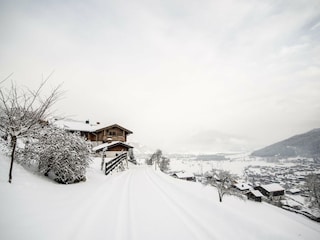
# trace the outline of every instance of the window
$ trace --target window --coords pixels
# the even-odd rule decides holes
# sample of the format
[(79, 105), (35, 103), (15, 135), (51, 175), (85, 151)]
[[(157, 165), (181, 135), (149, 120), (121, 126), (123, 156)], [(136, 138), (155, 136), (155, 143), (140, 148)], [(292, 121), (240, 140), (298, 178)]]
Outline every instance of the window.
[(116, 136), (116, 132), (112, 131), (110, 131), (109, 130), (108, 135), (112, 136)]

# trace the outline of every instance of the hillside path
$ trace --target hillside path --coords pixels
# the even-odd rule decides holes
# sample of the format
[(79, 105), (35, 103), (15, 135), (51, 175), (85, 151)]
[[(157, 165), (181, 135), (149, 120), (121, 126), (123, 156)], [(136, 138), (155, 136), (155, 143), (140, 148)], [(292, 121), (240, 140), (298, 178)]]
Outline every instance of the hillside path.
[(76, 213), (76, 219), (86, 219), (78, 222), (76, 230), (70, 233), (70, 238), (79, 239), (87, 239), (93, 236), (97, 239), (186, 239), (214, 239), (215, 232), (211, 224), (206, 222), (200, 218), (199, 213), (204, 210), (200, 205), (198, 210), (190, 208), (190, 199), (195, 197), (167, 182), (152, 169), (147, 167), (136, 167), (127, 171), (111, 176), (105, 176), (111, 180), (106, 182), (84, 202), (82, 210)]
[[(134, 167), (127, 171), (110, 176), (105, 176), (110, 180), (104, 182), (96, 193), (88, 199), (92, 208), (84, 208), (82, 215), (85, 221), (80, 223), (74, 234), (69, 236), (78, 239), (87, 239), (93, 236), (97, 239), (112, 239), (116, 240), (129, 239), (135, 240), (146, 239), (160, 240), (167, 239), (199, 240), (228, 239), (270, 239), (299, 239), (304, 235), (297, 232), (296, 236), (288, 231), (296, 222), (289, 220), (281, 214), (283, 210), (275, 208), (281, 212), (275, 214), (279, 217), (278, 221), (289, 225), (282, 229), (273, 229), (263, 218), (263, 214), (266, 209), (255, 215), (261, 219), (251, 219), (245, 216), (235, 206), (218, 202), (218, 198), (212, 188), (202, 186), (198, 183), (193, 183), (175, 179), (149, 167)], [(313, 232), (308, 239), (320, 237), (319, 231)], [(273, 206), (259, 204), (263, 206), (275, 211)], [(98, 198), (94, 203), (90, 200)], [(241, 204), (245, 203), (237, 200)]]
[(301, 216), (264, 203), (258, 203), (227, 197), (220, 203), (215, 189), (196, 183), (175, 179), (163, 173), (146, 166), (131, 166), (129, 170), (106, 176), (99, 170), (99, 162), (96, 167), (90, 170), (88, 174), (88, 182), (70, 185), (53, 184), (49, 180), (30, 174), (17, 165), (15, 183), (11, 185), (0, 182), (0, 239), (13, 240), (19, 239), (74, 240), (100, 239), (117, 240), (178, 240), (251, 239), (305, 239), (312, 240), (320, 239), (320, 225)]

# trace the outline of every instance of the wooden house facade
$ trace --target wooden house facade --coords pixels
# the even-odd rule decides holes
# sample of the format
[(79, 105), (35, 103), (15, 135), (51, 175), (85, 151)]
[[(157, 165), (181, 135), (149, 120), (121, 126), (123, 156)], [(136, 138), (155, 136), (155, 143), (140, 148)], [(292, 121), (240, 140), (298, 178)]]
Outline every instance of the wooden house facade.
[(127, 140), (127, 136), (133, 132), (117, 124), (112, 125), (100, 128), (98, 128), (94, 131), (88, 132), (81, 132), (81, 135), (85, 136), (86, 138), (92, 142), (96, 142), (103, 143), (117, 141), (126, 142)]
[(66, 120), (62, 120), (58, 120), (54, 122), (55, 125), (60, 127), (70, 132), (77, 133), (93, 143), (95, 146), (104, 143), (116, 141), (125, 142), (127, 141), (127, 136), (133, 133), (129, 130), (117, 124), (107, 125), (103, 125), (98, 122), (93, 124), (88, 121), (84, 121)]
[(128, 152), (132, 150), (133, 148), (133, 147), (123, 142), (119, 141), (115, 141), (115, 142), (108, 143), (104, 143), (97, 146), (92, 149), (92, 150), (100, 155), (104, 155), (109, 158), (115, 157), (124, 152)]
[(129, 136), (133, 132), (117, 124), (107, 125), (100, 124), (99, 122), (93, 124), (88, 121), (78, 121), (67, 119), (69, 120), (64, 119), (62, 120), (56, 120), (53, 124), (73, 133), (77, 133), (85, 138), (92, 143), (94, 152), (104, 151), (107, 157), (112, 157), (116, 156), (121, 153), (128, 152), (134, 148), (126, 143), (128, 134)]

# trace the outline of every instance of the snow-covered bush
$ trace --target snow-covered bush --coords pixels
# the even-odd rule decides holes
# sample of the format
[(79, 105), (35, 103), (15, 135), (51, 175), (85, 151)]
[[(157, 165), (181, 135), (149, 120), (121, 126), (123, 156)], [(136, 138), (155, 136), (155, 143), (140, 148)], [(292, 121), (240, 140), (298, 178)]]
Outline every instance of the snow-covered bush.
[(86, 175), (86, 169), (89, 165), (90, 161), (90, 148), (87, 142), (83, 138), (78, 135), (67, 132), (65, 130), (52, 126), (46, 126), (39, 132), (34, 135), (34, 141), (25, 145), (24, 154), (24, 158), (37, 162), (39, 172), (51, 178), (60, 183), (68, 184), (86, 180), (85, 173)]

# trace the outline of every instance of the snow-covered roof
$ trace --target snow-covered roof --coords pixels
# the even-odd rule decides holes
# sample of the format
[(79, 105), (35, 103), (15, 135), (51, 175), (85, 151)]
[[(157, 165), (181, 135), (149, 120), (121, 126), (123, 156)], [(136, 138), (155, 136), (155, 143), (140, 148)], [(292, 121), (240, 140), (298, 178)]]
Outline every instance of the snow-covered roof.
[(256, 190), (251, 190), (251, 193), (256, 197), (263, 197), (262, 193), (260, 191)]
[(93, 151), (98, 151), (104, 149), (108, 150), (108, 148), (109, 148), (116, 145), (120, 144), (121, 145), (129, 147), (127, 148), (131, 148), (133, 147), (123, 142), (119, 141), (114, 141), (110, 143), (104, 143), (92, 148)]
[(301, 191), (302, 190), (295, 188), (291, 188), (293, 189), (290, 189), (287, 191), (293, 194), (300, 193)]
[(286, 206), (293, 207), (293, 208), (300, 207), (303, 205), (295, 201), (290, 199), (285, 199), (287, 200), (281, 200), (281, 203)]
[(102, 124), (99, 122), (92, 123), (84, 121), (80, 121), (69, 119), (59, 119), (57, 120), (53, 120), (52, 123), (56, 126), (62, 128), (66, 130), (73, 131), (92, 132), (94, 132), (105, 129), (106, 128), (111, 128), (116, 127), (121, 129), (130, 134), (133, 132), (117, 124)]
[(108, 128), (119, 128), (126, 132), (128, 134), (132, 134), (133, 132), (117, 124), (114, 124), (110, 125), (98, 125), (96, 129), (96, 131), (98, 131)]
[(175, 173), (175, 174), (177, 177), (182, 179), (187, 178), (193, 178), (194, 176), (194, 174), (193, 173), (183, 172), (177, 172), (179, 173)]
[(96, 123), (95, 124), (89, 123), (84, 122), (86, 121), (80, 121), (68, 119), (59, 119), (61, 120), (56, 120), (52, 123), (56, 126), (65, 129), (65, 130), (74, 131), (92, 132), (96, 131), (97, 128), (101, 128), (101, 125)]
[(273, 183), (269, 184), (260, 186), (269, 192), (284, 191), (284, 188), (280, 185), (276, 183)]
[(247, 190), (248, 190), (252, 187), (250, 186), (246, 183), (241, 182), (233, 185), (238, 189), (242, 191)]
[(93, 151), (97, 151), (108, 147), (109, 145), (109, 143), (104, 143), (102, 144), (101, 144), (97, 146), (92, 148)]

